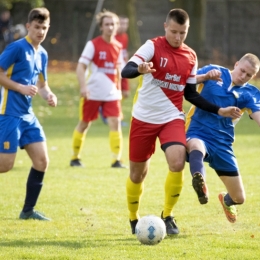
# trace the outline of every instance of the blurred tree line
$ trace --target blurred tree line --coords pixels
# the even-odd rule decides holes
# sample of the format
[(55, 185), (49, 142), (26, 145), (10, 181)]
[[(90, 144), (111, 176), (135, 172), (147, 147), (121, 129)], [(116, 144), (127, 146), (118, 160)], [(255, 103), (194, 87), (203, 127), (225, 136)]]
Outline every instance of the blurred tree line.
[[(188, 0), (169, 0), (169, 2), (174, 2), (174, 5), (179, 8), (182, 8), (187, 11), (192, 19), (192, 26), (193, 30), (190, 30), (187, 40), (187, 44), (190, 45), (191, 44), (197, 52), (199, 56), (204, 48), (205, 38), (205, 18), (206, 0), (198, 0), (194, 1)], [(137, 0), (114, 0), (115, 11), (117, 14), (124, 15), (129, 17), (129, 27), (128, 32), (130, 41), (129, 45), (130, 49), (137, 50), (141, 44), (140, 36), (137, 23), (136, 4)], [(33, 8), (34, 7), (45, 6), (45, 0), (1, 0), (0, 6), (8, 9), (12, 8), (15, 3), (22, 2), (28, 4)]]
[(2, 8), (11, 9), (14, 3), (22, 2), (27, 3), (31, 5), (31, 7), (36, 7), (43, 6), (44, 4), (44, 0), (1, 0), (1, 3), (0, 4)]

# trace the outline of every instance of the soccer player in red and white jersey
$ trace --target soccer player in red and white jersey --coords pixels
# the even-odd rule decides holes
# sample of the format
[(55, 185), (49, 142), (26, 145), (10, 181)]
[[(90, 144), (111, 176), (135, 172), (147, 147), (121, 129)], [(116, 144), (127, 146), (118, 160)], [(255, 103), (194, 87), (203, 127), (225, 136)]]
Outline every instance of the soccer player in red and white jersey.
[[(128, 44), (129, 40), (127, 32), (129, 25), (129, 18), (125, 16), (119, 16), (119, 25), (116, 36), (115, 36), (118, 42), (119, 41), (122, 45), (123, 56), (125, 63), (122, 67), (127, 63), (129, 57), (128, 56)], [(121, 86), (123, 98), (125, 98), (129, 97), (129, 90), (130, 92), (129, 82), (127, 78), (122, 78), (121, 81)]]
[(98, 113), (99, 107), (102, 107), (103, 114), (107, 119), (108, 125), (110, 129), (109, 136), (109, 141), (112, 154), (112, 161), (111, 166), (117, 168), (126, 168), (121, 162), (122, 142), (121, 119), (121, 101), (122, 97), (120, 83), (120, 66), (123, 61), (122, 50), (122, 46), (115, 38), (118, 25), (118, 16), (111, 12), (105, 11), (97, 14), (97, 21), (100, 27), (101, 35), (87, 42), (78, 63), (76, 71), (80, 87), (80, 116), (79, 121), (73, 133), (73, 154), (70, 163), (71, 166), (83, 166), (80, 160), (80, 155), (86, 134), (92, 122), (98, 118)]
[(168, 235), (178, 234), (179, 230), (172, 215), (172, 211), (174, 206), (178, 200), (183, 186), (183, 171), (185, 163), (186, 149), (186, 142), (184, 122), (185, 118), (182, 107), (184, 97), (193, 104), (200, 108), (219, 115), (235, 118), (240, 116), (237, 107), (232, 107), (222, 108), (210, 103), (199, 95), (196, 89), (196, 80), (197, 60), (196, 53), (189, 47), (184, 42), (188, 32), (189, 24), (189, 17), (185, 10), (179, 9), (172, 9), (168, 14), (164, 24), (165, 36), (146, 41), (146, 43), (140, 47), (121, 72), (122, 77), (133, 78), (141, 75), (138, 88), (134, 100), (130, 133), (130, 175), (126, 182), (127, 200), (131, 228), (134, 235), (135, 227), (139, 218), (139, 208), (140, 200), (144, 187), (144, 180), (148, 172), (150, 158), (154, 152), (157, 137), (160, 139), (161, 147), (165, 154), (169, 169), (165, 184), (165, 196), (164, 207), (161, 216), (165, 223), (166, 229)]

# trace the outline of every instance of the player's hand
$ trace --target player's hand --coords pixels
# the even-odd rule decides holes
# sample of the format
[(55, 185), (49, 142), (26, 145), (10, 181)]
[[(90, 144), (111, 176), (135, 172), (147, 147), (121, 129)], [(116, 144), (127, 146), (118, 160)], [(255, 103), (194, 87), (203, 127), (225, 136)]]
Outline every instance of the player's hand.
[(213, 69), (209, 71), (205, 74), (205, 80), (209, 80), (222, 81), (221, 76), (221, 71), (220, 71), (217, 69)]
[(30, 96), (32, 97), (36, 95), (38, 91), (38, 87), (34, 85), (21, 85), (20, 89), (19, 87), (19, 92), (24, 95)]
[(225, 108), (221, 108), (218, 110), (218, 114), (224, 117), (229, 117), (233, 119), (235, 119), (240, 118), (242, 114), (241, 115), (241, 110), (239, 108), (232, 106), (230, 106)]
[(89, 93), (86, 86), (82, 87), (80, 89), (80, 96), (86, 98), (84, 99), (88, 99)]
[(49, 106), (56, 107), (57, 105), (57, 98), (55, 94), (53, 93), (49, 93), (47, 96), (47, 102)]
[(151, 62), (145, 62), (143, 63), (138, 65), (138, 72), (142, 74), (144, 74), (156, 72), (156, 70), (151, 67), (153, 67), (153, 63)]
[(128, 90), (122, 90), (122, 97), (125, 99), (129, 97), (130, 93), (130, 91)]

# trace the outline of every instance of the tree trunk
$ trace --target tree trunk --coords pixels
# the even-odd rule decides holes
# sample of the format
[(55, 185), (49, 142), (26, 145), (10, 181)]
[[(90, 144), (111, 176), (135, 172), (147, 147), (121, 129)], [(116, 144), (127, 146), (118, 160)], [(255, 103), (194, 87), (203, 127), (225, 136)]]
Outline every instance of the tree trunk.
[(114, 0), (115, 9), (117, 14), (127, 16), (129, 19), (129, 26), (128, 30), (129, 40), (129, 47), (128, 47), (130, 56), (132, 52), (134, 52), (140, 47), (141, 43), (140, 35), (139, 33), (139, 29), (137, 25), (136, 7), (135, 4), (136, 0), (124, 0), (123, 3), (125, 4), (122, 4), (122, 0)]
[(206, 11), (206, 0), (198, 0), (194, 1), (188, 0), (177, 0), (173, 3), (175, 3), (175, 8), (181, 8), (185, 10), (189, 15), (190, 19), (190, 27), (186, 42), (189, 46), (195, 50), (200, 58), (206, 58), (207, 54), (205, 49), (206, 29), (205, 13)]

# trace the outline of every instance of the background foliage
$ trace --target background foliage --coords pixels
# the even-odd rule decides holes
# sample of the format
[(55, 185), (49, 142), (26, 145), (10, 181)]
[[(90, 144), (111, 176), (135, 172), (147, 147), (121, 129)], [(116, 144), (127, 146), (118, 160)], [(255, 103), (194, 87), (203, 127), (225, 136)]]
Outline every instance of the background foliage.
[(44, 5), (44, 0), (1, 0), (1, 5), (6, 8), (9, 9), (11, 9), (12, 8), (14, 3), (23, 2), (23, 3), (27, 3), (31, 5), (31, 7), (39, 7)]

